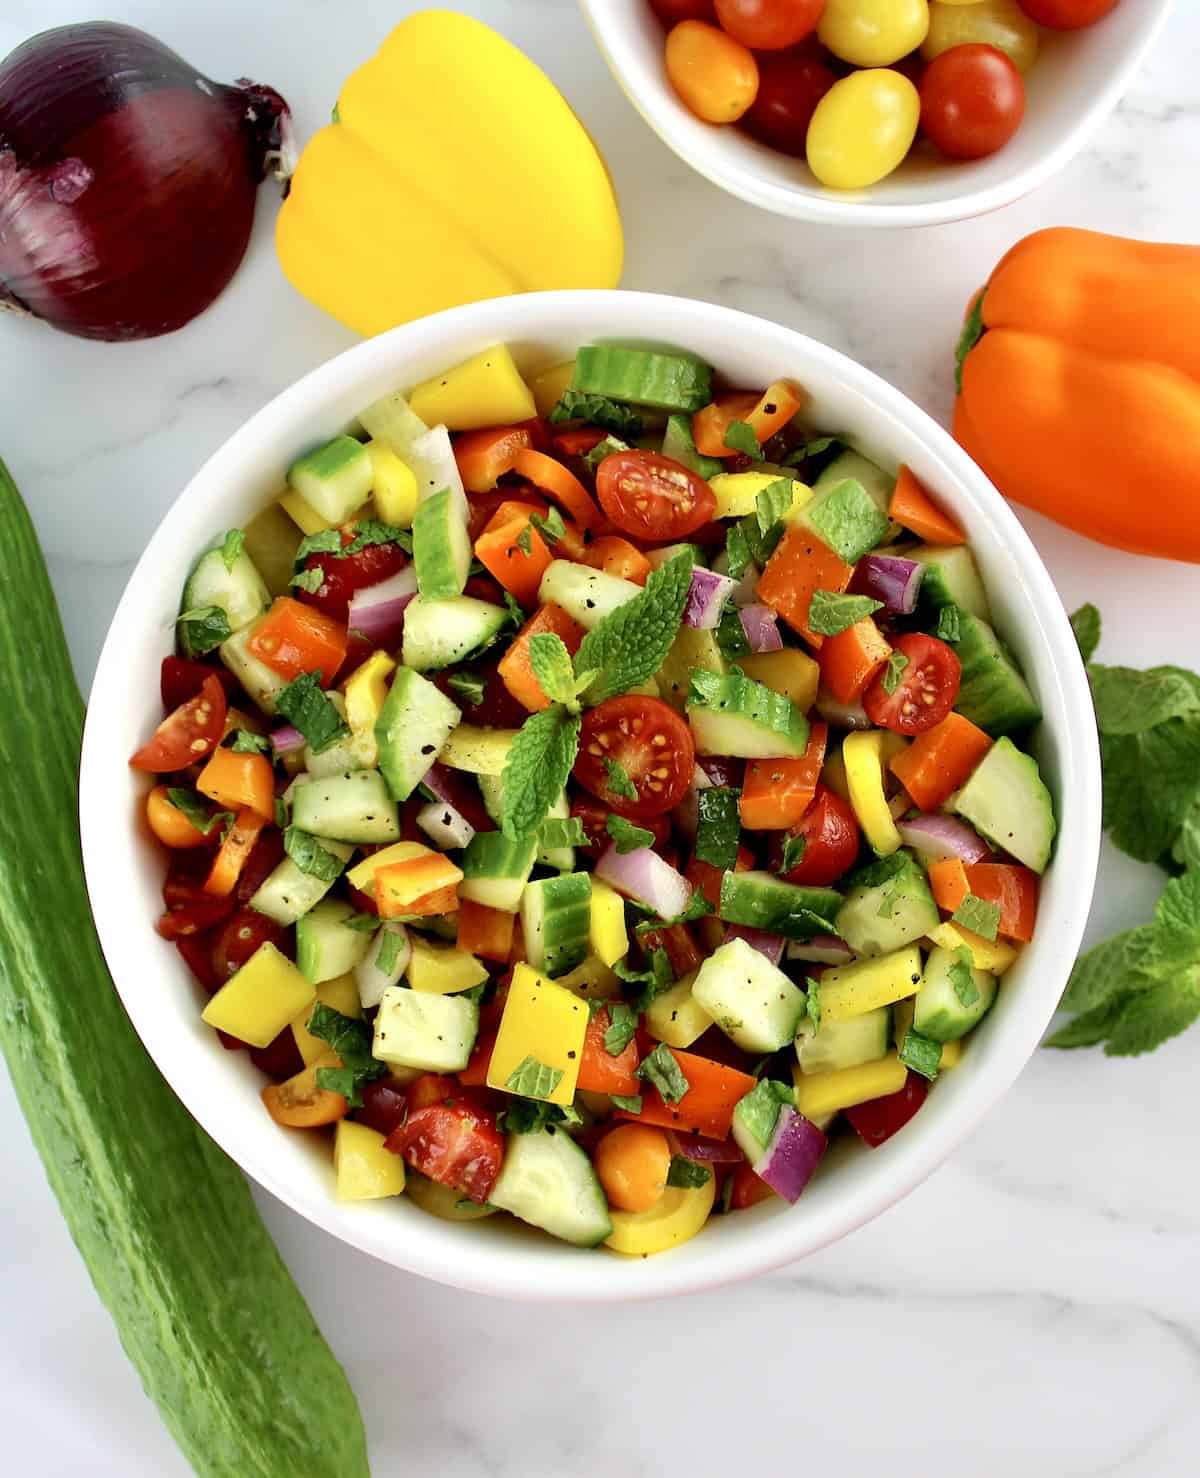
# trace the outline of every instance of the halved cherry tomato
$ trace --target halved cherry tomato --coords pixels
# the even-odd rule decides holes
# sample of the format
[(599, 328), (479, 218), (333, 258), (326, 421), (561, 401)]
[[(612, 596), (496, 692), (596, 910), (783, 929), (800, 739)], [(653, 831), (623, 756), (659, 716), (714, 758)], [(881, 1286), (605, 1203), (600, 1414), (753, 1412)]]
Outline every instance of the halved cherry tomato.
[(174, 849), (183, 849), (212, 846), (220, 833), (214, 826), (208, 833), (202, 832), (194, 826), (185, 813), (171, 802), (168, 795), (169, 786), (159, 784), (148, 794), (146, 805), (147, 822), (157, 839), (165, 845)]
[(802, 757), (751, 761), (747, 763), (739, 807), (741, 823), (750, 830), (776, 830), (789, 828), (799, 823), (814, 800), (827, 742), (827, 725), (818, 722), (813, 724), (805, 753)]
[(717, 16), (720, 26), (744, 45), (756, 51), (772, 51), (795, 45), (814, 31), (824, 9), (825, 0), (715, 0)]
[[(585, 714), (574, 774), (579, 783), (620, 815), (636, 819), (664, 814), (674, 808), (686, 793), (694, 771), (695, 755), (691, 731), (686, 721), (663, 701), (639, 695), (626, 695), (606, 700)], [(622, 789), (626, 780), (635, 794), (623, 794), (613, 785), (614, 777)]]
[(217, 936), (212, 949), (213, 968), (218, 982), (222, 984), (238, 971), (257, 951), (265, 943), (271, 943), (282, 952), (290, 956), (292, 949), (289, 938), (289, 931), (257, 911), (249, 908), (241, 908), (229, 918)]
[(893, 649), (907, 660), (892, 693), (885, 686), (887, 671), (876, 677), (862, 696), (864, 707), (873, 724), (906, 735), (923, 733), (940, 723), (952, 709), (957, 698), (961, 679), (961, 664), (956, 654), (944, 641), (921, 633), (911, 633), (896, 639)]
[(356, 1118), (385, 1136), (390, 1135), (403, 1121), (408, 1108), (407, 1093), (393, 1082), (381, 1078), (362, 1087), (363, 1106), (356, 1112)]
[(663, 949), (666, 954), (676, 980), (699, 969), (703, 962), (704, 955), (688, 927), (682, 924), (676, 924), (660, 929), (645, 930), (639, 937), (639, 944), (644, 956), (649, 960), (658, 949)]
[[(607, 828), (608, 817), (614, 813), (610, 806), (590, 795), (581, 795), (571, 802), (570, 816), (579, 818), (582, 822), (586, 840), (581, 849), (591, 856), (598, 858), (612, 843), (612, 838)], [(640, 819), (639, 823), (654, 834), (653, 848), (658, 849), (668, 841), (671, 833), (670, 819), (664, 814)]]
[(837, 80), (835, 73), (820, 59), (820, 54), (803, 48), (758, 58), (759, 88), (754, 103), (742, 120), (743, 127), (756, 138), (782, 152), (801, 158), (805, 157), (808, 126), (819, 102)]
[(285, 855), (283, 834), (277, 827), (269, 827), (261, 833), (238, 879), (235, 895), (239, 903), (247, 903)]
[(289, 681), (305, 673), (320, 672), (322, 688), (330, 686), (344, 661), (347, 649), (347, 629), (344, 624), (288, 596), (279, 596), (247, 642), (249, 653)]
[(224, 687), (213, 673), (203, 680), (200, 692), (171, 713), (158, 727), (150, 741), (135, 753), (129, 762), (131, 767), (160, 774), (180, 770), (208, 755), (220, 741), (224, 732), (227, 703)]
[(213, 951), (216, 934), (214, 930), (192, 935), (181, 935), (173, 941), (177, 950), (200, 985), (211, 995), (225, 982), (217, 973), (213, 959)]
[(497, 1128), (494, 1113), (470, 1101), (459, 1088), (447, 1100), (410, 1111), (406, 1122), (397, 1128), (386, 1141), (386, 1148), (403, 1156), (407, 1162), (429, 1178), (457, 1190), (478, 1204), (486, 1202), (498, 1176), (504, 1153), (504, 1137)]
[(320, 1068), (336, 1065), (336, 1058), (329, 1054), (332, 1061), (316, 1061), (282, 1083), (270, 1085), (262, 1090), (261, 1098), (274, 1121), (286, 1127), (307, 1128), (318, 1127), (335, 1122), (347, 1114), (349, 1107), (347, 1099), (341, 1094), (320, 1087), (317, 1083), (317, 1074)]
[(584, 562), (591, 567), (644, 586), (651, 569), (650, 563), (646, 556), (627, 539), (610, 535), (595, 540), (585, 551)]
[(895, 1093), (846, 1109), (846, 1117), (857, 1134), (871, 1147), (878, 1147), (910, 1121), (925, 1101), (928, 1090), (928, 1081), (910, 1070), (904, 1087)]
[[(463, 721), (474, 724), (502, 728), (519, 728), (528, 716), (528, 709), (511, 694), (498, 672), (499, 665), (505, 654), (501, 644), (481, 660), (470, 664), (470, 671), (484, 680), (484, 691), (479, 703), (472, 702), (449, 684), (455, 669), (445, 669), (429, 674), (435, 685), (459, 707)], [(427, 840), (423, 833), (418, 833), (409, 840)], [(503, 604), (498, 593), (496, 603)]]
[(730, 1201), (730, 1209), (746, 1209), (765, 1200), (772, 1198), (776, 1193), (751, 1168), (748, 1164), (740, 1164), (733, 1170), (733, 1183)]
[(583, 530), (596, 528), (601, 522), (599, 512), (585, 488), (567, 468), (553, 458), (531, 449), (525, 449), (518, 453), (514, 463), (514, 470), (554, 499)]
[[(319, 569), (323, 576), (323, 584), (314, 592), (299, 590), (297, 597), (299, 601), (318, 610), (336, 622), (347, 623), (350, 600), (356, 592), (387, 579), (407, 565), (407, 556), (397, 543), (367, 545), (355, 554), (348, 556), (330, 552), (320, 552), (309, 555), (303, 567), (307, 570)], [(348, 528), (341, 533), (344, 548), (353, 541), (353, 528)]]
[(260, 814), (248, 808), (242, 808), (225, 834), (204, 887), (205, 892), (220, 897), (227, 897), (232, 893), (266, 822)]
[(230, 671), (223, 667), (170, 655), (163, 659), (160, 672), (160, 691), (164, 712), (169, 714), (200, 693), (206, 678), (217, 677), (229, 700), (237, 690), (237, 682)]
[[(823, 784), (818, 784), (814, 801), (799, 823), (789, 830), (788, 837), (802, 836), (806, 842), (800, 862), (783, 875), (787, 882), (813, 886), (827, 886), (843, 876), (854, 865), (859, 849), (859, 827), (853, 811), (847, 802)], [(783, 841), (776, 844), (781, 862)]]
[(607, 517), (622, 532), (644, 540), (665, 542), (681, 539), (712, 519), (716, 510), (716, 498), (707, 482), (672, 458), (648, 450), (634, 449), (609, 456), (599, 466), (596, 480), (597, 496)]
[[(202, 933), (224, 920), (234, 911), (233, 899), (214, 897), (204, 892), (203, 880), (208, 868), (208, 853), (177, 852), (172, 855), (172, 865), (163, 886), (163, 894), (166, 910), (156, 923), (156, 931), (164, 938), (173, 940)], [(198, 873), (184, 870), (178, 866), (186, 858), (190, 869), (198, 863), (203, 870)]]
[(462, 433), (455, 437), (453, 445), (454, 456), (466, 491), (473, 494), (488, 491), (496, 486), (501, 476), (512, 470), (518, 453), (532, 445), (532, 436), (526, 427), (512, 426), (481, 429)]

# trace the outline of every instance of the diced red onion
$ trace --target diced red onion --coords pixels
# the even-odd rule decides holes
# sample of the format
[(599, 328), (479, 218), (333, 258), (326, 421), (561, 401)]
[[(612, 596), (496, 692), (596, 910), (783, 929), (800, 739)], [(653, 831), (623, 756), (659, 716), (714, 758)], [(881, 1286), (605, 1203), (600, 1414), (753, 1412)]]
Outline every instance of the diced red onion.
[(899, 824), (898, 829), (903, 842), (929, 861), (960, 859), (965, 863), (977, 863), (987, 861), (992, 855), (991, 849), (973, 829), (957, 818), (939, 813), (926, 813)]
[(684, 912), (691, 898), (692, 886), (680, 873), (650, 848), (640, 848), (623, 855), (611, 844), (601, 857), (594, 870), (596, 876), (608, 883), (620, 894), (644, 905), (664, 919), (674, 918)]
[(287, 754), (304, 748), (306, 741), (303, 735), (294, 726), (283, 726), (272, 732), (269, 737), (273, 748), (277, 755)]
[(789, 941), (786, 952), (788, 960), (797, 960), (830, 965), (840, 965), (848, 963), (854, 958), (852, 950), (843, 940), (835, 936), (826, 934), (817, 934), (806, 940)]
[(812, 1177), (825, 1151), (828, 1141), (824, 1133), (790, 1105), (784, 1104), (780, 1109), (771, 1143), (752, 1167), (755, 1173), (789, 1203), (796, 1201)]
[(776, 612), (764, 605), (755, 603), (742, 607), (740, 611), (741, 624), (752, 653), (761, 653), (781, 650), (784, 644), (778, 629)]
[(741, 608), (754, 603), (757, 599), (757, 585), (762, 573), (756, 564), (751, 563), (747, 567), (731, 592), (730, 598), (736, 607)]
[(721, 1140), (710, 1140), (685, 1131), (668, 1130), (667, 1136), (673, 1155), (678, 1155), (697, 1163), (718, 1164), (732, 1164), (744, 1162), (745, 1157), (741, 1149), (732, 1138)]
[(727, 931), (725, 937), (726, 943), (738, 937), (769, 959), (772, 964), (779, 965), (786, 942), (783, 937), (747, 926), (733, 925)]
[(719, 623), (723, 607), (737, 583), (729, 577), (700, 566), (694, 566), (692, 572), (692, 578), (683, 613), (683, 624), (696, 629), (715, 629)]
[(697, 756), (697, 763), (713, 786), (739, 787), (742, 782), (744, 762), (740, 759), (723, 756), (707, 756)]
[(417, 593), (416, 565), (410, 563), (387, 579), (357, 591), (351, 599), (348, 615), (348, 626), (359, 631), (378, 646), (386, 648), (397, 646), (402, 636), (404, 610)]
[(873, 727), (871, 721), (861, 703), (845, 704), (839, 702), (822, 686), (818, 691), (815, 707), (818, 714), (826, 723), (835, 728), (846, 730), (866, 730)]
[(427, 804), (418, 811), (415, 818), (417, 824), (442, 849), (466, 847), (475, 835), (475, 829), (457, 809), (447, 801), (439, 799)]
[(882, 602), (885, 609), (894, 614), (911, 614), (915, 609), (925, 566), (919, 562), (896, 556), (870, 554), (858, 562), (850, 589), (855, 593), (869, 596)]

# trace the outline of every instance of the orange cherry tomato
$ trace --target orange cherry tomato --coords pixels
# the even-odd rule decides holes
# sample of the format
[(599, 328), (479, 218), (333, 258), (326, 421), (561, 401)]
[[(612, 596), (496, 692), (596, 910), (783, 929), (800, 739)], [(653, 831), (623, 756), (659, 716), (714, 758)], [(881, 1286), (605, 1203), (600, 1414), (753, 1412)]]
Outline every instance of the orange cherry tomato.
[(594, 1168), (610, 1204), (628, 1212), (647, 1211), (660, 1200), (664, 1192), (671, 1161), (670, 1143), (662, 1129), (627, 1122), (612, 1129), (597, 1144), (593, 1157)]
[(320, 1068), (338, 1066), (338, 1059), (331, 1052), (282, 1083), (269, 1085), (260, 1093), (264, 1104), (275, 1122), (286, 1127), (313, 1128), (336, 1122), (349, 1112), (348, 1100), (342, 1094), (318, 1087), (316, 1074)]
[(167, 785), (158, 785), (148, 794), (146, 805), (147, 821), (153, 834), (166, 846), (176, 849), (184, 849), (210, 845), (214, 839), (214, 833), (203, 833), (194, 826), (185, 813), (170, 802)]
[(758, 87), (758, 68), (751, 51), (725, 32), (701, 20), (683, 20), (667, 36), (665, 60), (668, 78), (685, 105), (697, 116), (711, 123), (731, 123), (742, 117), (754, 102)]

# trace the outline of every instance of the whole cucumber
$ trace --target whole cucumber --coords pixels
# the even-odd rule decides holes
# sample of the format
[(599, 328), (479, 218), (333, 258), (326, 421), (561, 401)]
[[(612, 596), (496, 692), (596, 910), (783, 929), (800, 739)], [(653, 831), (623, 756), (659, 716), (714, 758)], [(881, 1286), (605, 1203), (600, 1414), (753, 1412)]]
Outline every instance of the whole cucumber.
[(134, 1366), (183, 1452), (201, 1478), (358, 1478), (369, 1473), (363, 1426), (354, 1393), (274, 1247), (241, 1174), (190, 1117), (153, 1065), (125, 1014), (100, 951), (83, 879), (76, 814), (83, 704), (71, 667), (58, 609), (29, 515), (6, 468), (0, 466), (0, 776), (0, 1040), (16, 1093), (69, 1229)]

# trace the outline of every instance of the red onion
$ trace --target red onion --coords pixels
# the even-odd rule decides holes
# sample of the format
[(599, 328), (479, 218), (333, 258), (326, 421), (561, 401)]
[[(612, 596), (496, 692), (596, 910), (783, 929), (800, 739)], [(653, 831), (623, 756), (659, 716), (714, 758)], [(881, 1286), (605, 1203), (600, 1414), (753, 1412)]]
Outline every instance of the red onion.
[(783, 937), (743, 925), (733, 925), (727, 931), (725, 937), (726, 943), (735, 938), (743, 939), (748, 945), (764, 955), (773, 965), (779, 965), (786, 942)]
[(612, 886), (615, 891), (644, 905), (664, 919), (671, 919), (684, 912), (692, 895), (692, 885), (674, 868), (650, 848), (641, 848), (623, 855), (612, 845), (603, 853), (594, 870), (595, 875)]
[(306, 741), (300, 731), (291, 726), (284, 726), (272, 732), (269, 738), (276, 755), (291, 753), (304, 748)]
[(246, 250), (253, 222), (256, 189), (273, 158), (285, 178), (292, 156), (290, 110), (276, 91), (243, 79), (231, 87), (211, 81), (153, 38), (134, 28), (109, 22), (93, 22), (48, 30), (19, 46), (0, 66), (0, 305), (27, 312), (68, 333), (107, 341), (149, 338), (178, 329), (208, 307), (231, 279)]
[(836, 936), (823, 934), (817, 934), (806, 940), (789, 941), (787, 948), (787, 958), (821, 964), (840, 965), (848, 963), (854, 958), (853, 952), (845, 942)]
[(348, 622), (350, 627), (361, 632), (379, 647), (394, 647), (400, 642), (403, 630), (404, 610), (417, 593), (416, 566), (410, 563), (389, 578), (355, 592), (349, 605)]
[(742, 783), (744, 762), (740, 759), (722, 756), (697, 756), (697, 763), (713, 786), (725, 786), (740, 787)]
[(771, 1143), (752, 1167), (755, 1173), (791, 1204), (797, 1200), (814, 1173), (829, 1142), (825, 1134), (795, 1109), (786, 1104), (781, 1106)]
[(832, 727), (845, 730), (865, 730), (873, 727), (871, 721), (861, 703), (843, 704), (836, 699), (822, 686), (818, 691), (815, 707), (819, 717)]
[(718, 626), (724, 605), (737, 583), (729, 577), (700, 566), (694, 566), (692, 572), (691, 584), (683, 612), (683, 624), (696, 629), (714, 629)]
[(855, 593), (869, 596), (882, 602), (886, 610), (895, 614), (910, 614), (915, 610), (918, 594), (925, 568), (921, 563), (896, 556), (871, 554), (859, 561), (850, 589)]
[(707, 1139), (688, 1132), (669, 1130), (667, 1136), (673, 1155), (678, 1155), (697, 1163), (716, 1164), (732, 1164), (744, 1162), (745, 1157), (741, 1149), (732, 1139), (718, 1140)]
[(776, 613), (765, 605), (755, 603), (743, 606), (739, 612), (741, 624), (752, 653), (760, 653), (781, 650), (784, 644), (778, 629)]
[(993, 856), (991, 849), (968, 825), (954, 817), (939, 813), (926, 813), (899, 824), (898, 828), (903, 842), (930, 861), (948, 860), (956, 858), (970, 864), (985, 862)]

